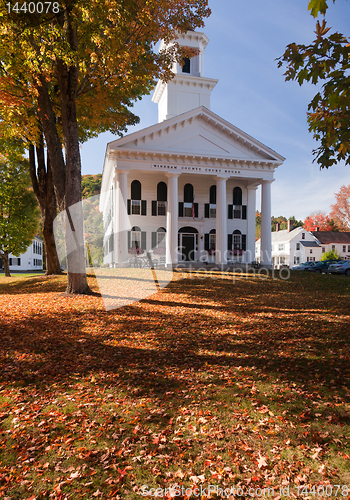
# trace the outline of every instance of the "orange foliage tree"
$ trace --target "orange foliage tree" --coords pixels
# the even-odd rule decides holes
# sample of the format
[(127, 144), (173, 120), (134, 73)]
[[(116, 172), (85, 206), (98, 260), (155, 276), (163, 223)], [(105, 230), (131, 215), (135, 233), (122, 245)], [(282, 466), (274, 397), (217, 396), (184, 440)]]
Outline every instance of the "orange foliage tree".
[[(3, 111), (0, 118), (11, 123), (21, 123), (25, 117), (31, 142), (37, 141), (42, 129), (48, 153), (59, 211), (68, 210), (72, 205), (81, 205), (81, 164), (79, 142), (107, 130), (121, 134), (126, 130), (126, 126), (137, 122), (138, 118), (129, 109), (135, 100), (150, 92), (157, 78), (170, 79), (173, 60), (194, 53), (189, 49), (181, 51), (176, 41), (159, 54), (154, 51), (155, 44), (162, 38), (168, 43), (176, 38), (177, 33), (203, 26), (203, 19), (210, 14), (207, 0), (95, 0), (62, 0), (44, 13), (14, 12), (10, 4), (2, 3), (0, 9), (0, 34), (2, 42), (0, 49), (0, 97)], [(70, 227), (75, 236), (75, 250), (67, 254), (68, 272), (67, 293), (89, 293), (85, 270), (82, 216), (78, 215), (73, 227), (70, 220)], [(33, 103), (39, 119), (39, 127), (28, 111), (27, 100), (30, 110)]]
[(322, 212), (314, 212), (307, 217), (304, 222), (304, 228), (308, 231), (317, 231), (315, 230), (324, 231), (331, 231), (336, 232), (344, 230), (343, 226), (329, 215), (327, 215)]
[(336, 203), (331, 206), (331, 210), (330, 215), (341, 227), (342, 225), (342, 230), (349, 231), (350, 229), (350, 185), (347, 186), (343, 185), (338, 193), (335, 194), (336, 199)]

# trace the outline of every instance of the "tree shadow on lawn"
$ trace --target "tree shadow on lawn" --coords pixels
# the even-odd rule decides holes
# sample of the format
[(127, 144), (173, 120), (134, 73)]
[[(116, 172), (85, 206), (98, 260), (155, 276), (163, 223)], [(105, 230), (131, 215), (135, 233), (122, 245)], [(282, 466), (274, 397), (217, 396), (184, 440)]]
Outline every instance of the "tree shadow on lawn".
[[(13, 406), (37, 405), (40, 394), (41, 410), (35, 409), (37, 417), (28, 424), (33, 428), (48, 418), (50, 406), (55, 400), (60, 412), (69, 411), (60, 407), (60, 393), (65, 405), (77, 396), (64, 424), (57, 426), (50, 424), (50, 441), (71, 433), (68, 422), (76, 418), (86, 426), (97, 419), (95, 405), (108, 408), (97, 415), (108, 424), (108, 429), (117, 428), (113, 419), (125, 418), (124, 433), (114, 441), (120, 449), (125, 438), (135, 439), (132, 411), (134, 402), (145, 400), (154, 411), (138, 410), (140, 425), (153, 425), (172, 436), (170, 416), (191, 415), (209, 410), (218, 416), (218, 425), (225, 425), (230, 436), (219, 445), (240, 453), (240, 444), (256, 437), (245, 430), (233, 433), (230, 429), (238, 423), (246, 427), (243, 410), (247, 407), (257, 422), (271, 409), (278, 418), (287, 418), (288, 422), (274, 435), (281, 445), (288, 439), (297, 445), (318, 446), (332, 441), (324, 433), (306, 432), (304, 425), (330, 421), (341, 428), (350, 423), (350, 419), (344, 408), (347, 396), (343, 393), (350, 381), (349, 338), (349, 318), (342, 303), (333, 300), (330, 311), (323, 294), (309, 296), (311, 291), (305, 283), (305, 297), (300, 297), (299, 283), (267, 282), (237, 282), (234, 287), (227, 281), (185, 280), (171, 283), (168, 288), (140, 303), (106, 313), (93, 305), (81, 311), (68, 306), (48, 313), (39, 312), (17, 322), (0, 322), (0, 382), (3, 387), (19, 389), (20, 395)], [(89, 442), (84, 460), (95, 468), (95, 462), (89, 462), (88, 450), (95, 450), (90, 460), (98, 461), (102, 453)], [(82, 412), (79, 402), (86, 403), (99, 400), (84, 416), (73, 416), (76, 411)], [(26, 456), (30, 445), (27, 439), (19, 444)], [(182, 446), (191, 450), (191, 443), (184, 438)], [(38, 458), (45, 455), (43, 450), (37, 449)], [(130, 414), (130, 419), (123, 411), (125, 405)], [(327, 299), (334, 299), (335, 293), (331, 292)], [(319, 403), (317, 409), (312, 406), (314, 401)], [(156, 408), (161, 409), (161, 414), (154, 413)], [(212, 433), (211, 442), (217, 441)], [(49, 294), (43, 300), (50, 300)]]
[(0, 284), (0, 290), (1, 294), (17, 295), (39, 293), (48, 293), (64, 291), (67, 285), (66, 281), (66, 277), (63, 273), (62, 275), (52, 276), (40, 275), (42, 276), (25, 277), (18, 275), (12, 275), (9, 281), (3, 280)]
[[(71, 373), (83, 377), (96, 370), (118, 376), (118, 383), (125, 383), (140, 395), (155, 394), (162, 398), (162, 391), (188, 387), (189, 382), (179, 374), (187, 369), (199, 374), (204, 371), (217, 370), (216, 384), (225, 386), (225, 376), (220, 382), (220, 367), (234, 370), (241, 367), (255, 371), (257, 380), (261, 376), (276, 377), (287, 382), (296, 382), (310, 388), (323, 386), (332, 393), (342, 386), (349, 388), (350, 373), (349, 352), (349, 316), (344, 316), (343, 305), (331, 311), (324, 309), (324, 298), (312, 299), (312, 309), (300, 297), (300, 292), (286, 283), (259, 282), (248, 287), (244, 282), (236, 283), (233, 289), (231, 283), (207, 281), (186, 281), (173, 283), (159, 295), (144, 301), (141, 306), (130, 306), (107, 313), (94, 310), (61, 312), (34, 316), (20, 324), (0, 325), (1, 335), (0, 342), (3, 364), (0, 380), (19, 381), (48, 384), (69, 379)], [(204, 304), (209, 298), (216, 304)], [(289, 290), (280, 294), (286, 285)], [(166, 376), (169, 371), (176, 376)], [(281, 308), (276, 307), (277, 301)]]

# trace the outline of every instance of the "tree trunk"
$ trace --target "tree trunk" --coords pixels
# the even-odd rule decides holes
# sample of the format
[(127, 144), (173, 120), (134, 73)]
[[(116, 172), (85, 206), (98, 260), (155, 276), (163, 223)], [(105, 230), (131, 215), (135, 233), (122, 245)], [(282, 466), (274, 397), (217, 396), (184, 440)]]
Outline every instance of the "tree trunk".
[[(67, 256), (67, 271), (68, 278), (67, 293), (86, 294), (92, 293), (87, 283), (84, 244), (83, 221), (83, 212), (81, 190), (81, 164), (78, 128), (76, 113), (76, 103), (78, 84), (79, 70), (77, 65), (67, 66), (62, 60), (56, 60), (57, 76), (61, 106), (62, 123), (66, 160), (65, 193), (66, 216), (65, 235)], [(70, 12), (66, 11), (66, 28), (67, 38), (72, 50), (77, 50), (77, 29), (70, 17)]]
[(41, 84), (36, 87), (38, 94), (37, 98), (38, 104), (38, 111), (43, 133), (45, 138), (48, 154), (50, 161), (52, 176), (58, 208), (61, 213), (65, 208), (65, 163), (63, 154), (61, 141), (58, 132), (56, 124), (56, 117), (52, 107), (47, 83), (43, 76), (41, 79)]
[(34, 151), (34, 146), (30, 144), (29, 152), (30, 173), (34, 192), (38, 201), (41, 213), (41, 217), (43, 230), (43, 236), (45, 245), (46, 275), (56, 275), (61, 274), (60, 264), (58, 256), (54, 237), (53, 224), (57, 214), (57, 207), (55, 193), (53, 183), (51, 167), (49, 157), (45, 165), (43, 141), (41, 139), (41, 143), (35, 147), (36, 151), (38, 168), (36, 165)]
[(2, 253), (2, 257), (4, 264), (4, 271), (5, 277), (11, 277), (9, 266), (9, 260), (8, 253)]
[[(62, 148), (50, 99), (47, 84), (43, 77), (41, 86), (37, 86), (39, 114), (47, 146), (52, 172), (53, 182), (59, 211), (65, 213), (65, 238), (68, 276), (67, 293), (87, 294), (92, 293), (87, 283), (84, 250), (83, 222), (81, 202), (81, 172), (79, 142), (76, 120), (72, 130), (72, 136), (70, 136), (71, 125), (68, 121), (72, 116), (76, 116), (74, 98), (72, 107), (71, 99), (67, 99), (72, 89), (67, 87), (68, 79), (68, 71), (66, 66), (58, 63), (57, 70), (60, 85), (64, 85), (62, 90), (60, 87), (60, 94), (64, 135), (64, 143), (66, 155), (66, 163), (63, 157)], [(81, 212), (76, 217), (73, 205)], [(72, 218), (70, 212), (74, 212)]]

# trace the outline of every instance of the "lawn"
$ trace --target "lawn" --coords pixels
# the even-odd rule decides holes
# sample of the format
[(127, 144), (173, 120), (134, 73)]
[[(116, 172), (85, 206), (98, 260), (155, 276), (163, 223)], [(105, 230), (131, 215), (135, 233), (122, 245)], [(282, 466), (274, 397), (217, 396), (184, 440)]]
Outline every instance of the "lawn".
[[(350, 498), (350, 377), (349, 316), (350, 278), (301, 272), (292, 275), (289, 280), (243, 274), (177, 274), (166, 288), (142, 301), (106, 313), (100, 297), (67, 297), (64, 292), (66, 277), (29, 277), (0, 278), (0, 498), (28, 500), (55, 499), (116, 499), (169, 498), (174, 494), (177, 499), (196, 498), (298, 498), (309, 499)], [(90, 276), (91, 287), (97, 290), (96, 280)]]

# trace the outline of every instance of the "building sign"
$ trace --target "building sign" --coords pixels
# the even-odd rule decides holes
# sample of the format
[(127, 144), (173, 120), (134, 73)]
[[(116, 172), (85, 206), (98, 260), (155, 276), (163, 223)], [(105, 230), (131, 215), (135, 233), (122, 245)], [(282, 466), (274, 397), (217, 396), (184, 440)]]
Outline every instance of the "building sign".
[(234, 174), (240, 175), (241, 171), (239, 170), (225, 169), (213, 167), (204, 167), (192, 166), (176, 165), (156, 164), (152, 164), (151, 167), (153, 169), (168, 171), (187, 172), (194, 173), (201, 172), (199, 173), (217, 174), (221, 174), (226, 173), (231, 175)]

